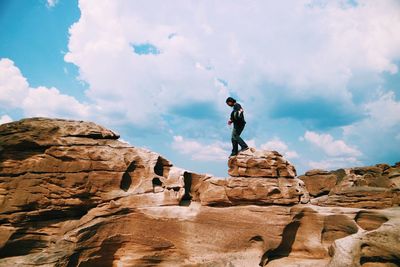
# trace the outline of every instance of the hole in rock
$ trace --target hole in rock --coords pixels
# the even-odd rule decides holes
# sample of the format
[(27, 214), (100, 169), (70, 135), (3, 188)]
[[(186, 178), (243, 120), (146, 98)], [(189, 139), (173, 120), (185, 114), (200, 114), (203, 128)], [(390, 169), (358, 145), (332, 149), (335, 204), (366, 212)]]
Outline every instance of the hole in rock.
[(155, 174), (160, 176), (167, 177), (169, 172), (170, 164), (168, 161), (160, 156), (157, 159), (157, 161), (154, 167), (154, 172)]
[(191, 202), (192, 197), (190, 193), (191, 191), (192, 178), (192, 174), (188, 172), (184, 172), (184, 187), (185, 191), (183, 196), (181, 200), (179, 205), (184, 206), (189, 206)]
[(269, 192), (268, 193), (267, 195), (269, 196), (277, 194), (280, 194), (281, 192), (279, 188), (275, 188), (273, 189)]
[(355, 219), (356, 223), (362, 228), (367, 231), (374, 230), (378, 228), (384, 223), (389, 220), (384, 216), (382, 215), (372, 211), (359, 211), (356, 216)]
[(373, 256), (371, 257), (361, 257), (360, 260), (360, 265), (363, 266), (399, 266), (400, 258), (393, 256), (394, 257), (390, 259), (386, 259), (382, 257), (377, 256)]
[(304, 215), (303, 213), (299, 213), (294, 217), (292, 222), (285, 226), (285, 227), (282, 234), (282, 240), (278, 247), (275, 249), (266, 251), (262, 257), (261, 259), (260, 266), (263, 266), (268, 262), (285, 257), (287, 257), (290, 253), (291, 252), (293, 243), (294, 243), (297, 232), (300, 226), (300, 220)]
[(131, 162), (124, 173), (121, 180), (120, 184), (120, 188), (126, 192), (127, 191), (128, 191), (132, 183), (132, 178), (130, 172), (132, 172), (134, 171), (136, 167), (135, 162)]
[(253, 237), (248, 241), (262, 242), (264, 241), (262, 237), (258, 235)]
[[(153, 191), (153, 193), (156, 193), (163, 192), (165, 187), (163, 184), (163, 182), (159, 179), (161, 178), (156, 177), (152, 179)], [(170, 189), (172, 188), (167, 188)]]
[(80, 253), (78, 252), (73, 253), (70, 257), (67, 265), (67, 267), (73, 267), (78, 266), (79, 261), (79, 257)]
[(342, 238), (349, 235), (354, 234), (358, 232), (358, 227), (354, 221), (345, 215), (338, 214), (336, 215), (329, 215), (324, 218), (324, 226), (322, 232), (322, 241), (326, 244), (331, 244), (334, 240)]
[(154, 173), (160, 176), (163, 176), (164, 171), (164, 167), (163, 162), (161, 157), (158, 157), (156, 164), (154, 167)]
[(173, 191), (178, 192), (179, 192), (180, 188), (181, 187), (172, 187)]
[(153, 187), (158, 186), (162, 186), (162, 184), (161, 180), (157, 177), (153, 178), (152, 181)]

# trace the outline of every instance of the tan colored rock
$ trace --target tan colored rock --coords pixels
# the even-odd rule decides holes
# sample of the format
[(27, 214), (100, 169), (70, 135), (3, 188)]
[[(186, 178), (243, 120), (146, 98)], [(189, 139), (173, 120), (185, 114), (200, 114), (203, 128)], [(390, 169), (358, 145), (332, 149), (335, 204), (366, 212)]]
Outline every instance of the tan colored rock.
[(308, 202), (304, 191), (304, 186), (299, 179), (275, 178), (259, 178), (237, 177), (231, 177), (233, 178), (221, 179), (214, 178), (206, 179), (197, 186), (193, 187), (193, 195), (198, 195), (200, 201), (202, 205), (223, 206), (231, 205), (254, 204), (264, 205), (268, 204), (285, 205), (294, 205), (300, 203), (304, 196), (304, 202)]
[(364, 267), (373, 266), (397, 266), (400, 262), (400, 245), (399, 241), (400, 237), (400, 207), (390, 209), (374, 211), (375, 215), (386, 218), (388, 220), (377, 228), (369, 231), (361, 231), (357, 234), (348, 236), (342, 239), (336, 240), (329, 250), (332, 258), (328, 266), (331, 267), (341, 267), (360, 266)]
[(326, 194), (329, 183), (314, 191), (311, 201), (322, 206), (310, 205), (307, 187), (311, 183), (295, 178), (295, 168), (276, 152), (248, 150), (229, 160), (233, 177), (221, 178), (195, 173), (175, 167), (166, 159), (156, 153), (119, 142), (117, 134), (93, 123), (37, 118), (24, 120), (0, 126), (0, 266), (244, 266), (360, 266), (372, 266), (378, 262), (389, 266), (398, 260), (399, 248), (393, 241), (398, 239), (398, 212), (396, 208), (381, 210), (351, 208), (347, 206), (384, 207), (397, 204), (395, 196), (398, 165), (392, 166), (382, 164), (368, 168), (357, 168), (334, 172), (310, 171), (305, 176), (336, 175), (336, 185)]
[[(375, 166), (360, 167), (345, 169), (329, 172), (318, 170), (311, 171), (300, 177), (305, 183), (307, 189), (314, 198), (310, 200), (312, 204), (323, 206), (335, 206), (365, 208), (386, 208), (400, 205), (400, 188), (395, 181), (396, 173), (400, 168), (395, 166), (390, 166), (386, 164), (379, 164)], [(320, 196), (325, 194), (328, 196)]]
[(356, 223), (363, 229), (369, 231), (377, 229), (384, 223), (389, 219), (383, 214), (377, 211), (373, 211), (363, 210), (359, 212), (358, 213), (355, 219)]
[(248, 149), (248, 150), (241, 152), (236, 156), (230, 157), (228, 164), (229, 168), (228, 173), (230, 176), (239, 177), (237, 176), (246, 177), (260, 177), (273, 178), (282, 177), (293, 178), (296, 176), (296, 172), (295, 167), (282, 157), (279, 153), (275, 151), (257, 150), (253, 148)]
[(321, 170), (313, 170), (305, 173), (305, 175), (299, 176), (299, 179), (303, 180), (308, 191), (311, 196), (316, 197), (317, 197), (324, 194), (328, 194), (333, 188), (336, 184), (337, 180), (337, 176), (334, 174)]

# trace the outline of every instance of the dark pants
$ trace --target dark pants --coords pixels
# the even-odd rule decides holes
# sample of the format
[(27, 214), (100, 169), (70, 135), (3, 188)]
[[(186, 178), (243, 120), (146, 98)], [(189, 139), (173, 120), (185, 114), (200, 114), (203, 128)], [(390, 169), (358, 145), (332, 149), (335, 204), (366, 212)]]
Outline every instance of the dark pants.
[(240, 145), (242, 149), (248, 147), (248, 146), (240, 136), (240, 135), (244, 129), (245, 125), (234, 125), (232, 132), (232, 136), (231, 139), (233, 148), (232, 149), (232, 154), (237, 154), (238, 152), (238, 145)]

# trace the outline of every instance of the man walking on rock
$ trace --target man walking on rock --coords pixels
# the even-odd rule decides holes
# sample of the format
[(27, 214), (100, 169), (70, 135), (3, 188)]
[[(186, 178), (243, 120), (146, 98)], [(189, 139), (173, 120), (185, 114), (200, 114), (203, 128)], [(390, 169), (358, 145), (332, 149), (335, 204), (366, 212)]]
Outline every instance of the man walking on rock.
[(244, 151), (248, 149), (248, 146), (240, 136), (245, 126), (246, 122), (244, 118), (243, 110), (240, 104), (236, 102), (235, 98), (229, 97), (226, 100), (226, 104), (234, 109), (231, 111), (230, 119), (228, 122), (229, 126), (233, 123), (232, 135), (231, 138), (233, 149), (232, 147), (232, 152), (230, 156), (234, 156), (238, 154), (238, 145), (242, 146), (240, 151)]

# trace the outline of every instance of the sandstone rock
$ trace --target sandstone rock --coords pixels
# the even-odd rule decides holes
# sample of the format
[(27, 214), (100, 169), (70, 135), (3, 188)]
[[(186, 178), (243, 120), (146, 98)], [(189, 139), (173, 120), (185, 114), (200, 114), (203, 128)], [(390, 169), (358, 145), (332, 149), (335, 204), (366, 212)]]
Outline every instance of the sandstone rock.
[(383, 214), (379, 212), (375, 211), (361, 210), (363, 211), (358, 212), (358, 213), (355, 219), (356, 223), (363, 229), (368, 231), (378, 229), (381, 225), (387, 221), (388, 221), (388, 218)]
[[(0, 125), (0, 144), (2, 148), (0, 155), (0, 220), (12, 235), (2, 233), (0, 243), (3, 244), (2, 255), (15, 256), (36, 251), (49, 245), (51, 241), (48, 235), (24, 234), (32, 232), (36, 233), (41, 228), (56, 223), (80, 218), (93, 208), (104, 203), (129, 195), (136, 196), (150, 192), (145, 198), (136, 197), (136, 206), (145, 205), (149, 202), (155, 205), (178, 205), (184, 193), (184, 187), (178, 178), (168, 174), (172, 164), (156, 153), (139, 148), (135, 148), (115, 140), (118, 136), (113, 132), (92, 123), (62, 120), (52, 120), (39, 118), (22, 120), (18, 122)], [(162, 188), (158, 194), (153, 193), (156, 188), (155, 179), (160, 179)], [(35, 222), (42, 222), (39, 226)]]
[[(397, 263), (400, 249), (394, 242), (399, 239), (399, 209), (369, 210), (364, 207), (376, 208), (396, 205), (396, 180), (400, 165), (391, 166), (382, 164), (368, 168), (357, 168), (329, 172), (318, 170), (307, 172), (305, 181), (295, 178), (295, 168), (276, 152), (248, 150), (229, 160), (231, 178), (219, 178), (204, 174), (198, 174), (178, 168), (159, 154), (119, 142), (117, 134), (93, 123), (39, 118), (0, 125), (0, 266), (255, 266), (371, 266), (377, 262), (388, 265)], [(312, 183), (327, 176), (336, 176), (335, 186), (322, 180), (323, 186), (316, 186)], [(311, 202), (321, 206), (310, 204), (307, 188), (313, 188)]]
[[(311, 171), (300, 177), (305, 183), (306, 187), (310, 194), (315, 199), (311, 199), (311, 203), (322, 206), (336, 206), (366, 208), (385, 208), (400, 205), (400, 188), (395, 181), (396, 174), (400, 168), (395, 166), (390, 166), (386, 164), (377, 164), (379, 165), (368, 167), (359, 167), (329, 172), (318, 170)], [(328, 197), (321, 197), (326, 194)]]
[(240, 152), (237, 156), (231, 157), (228, 162), (229, 169), (228, 174), (235, 177), (241, 176), (242, 177), (262, 177), (273, 178), (282, 177), (293, 178), (296, 176), (296, 172), (295, 167), (282, 157), (279, 153), (275, 151), (258, 150), (251, 148), (243, 152)]
[(299, 179), (303, 180), (308, 191), (311, 196), (316, 197), (320, 196), (324, 194), (328, 194), (336, 184), (337, 180), (337, 176), (328, 172), (319, 170), (313, 170), (305, 173), (305, 175), (299, 176)]
[(202, 205), (223, 206), (231, 205), (252, 204), (267, 205), (265, 204), (288, 205), (293, 205), (301, 202), (301, 197), (305, 196), (304, 187), (299, 179), (277, 178), (258, 178), (236, 177), (225, 179), (217, 179), (215, 178), (205, 179), (200, 185), (193, 187), (193, 194), (198, 196)]
[(262, 260), (263, 266), (300, 266), (316, 266), (326, 266), (329, 261), (329, 247), (335, 239), (341, 238), (352, 235), (358, 232), (358, 227), (354, 220), (357, 210), (349, 208), (339, 208), (321, 207), (310, 205), (298, 205), (291, 208), (290, 212), (292, 220), (283, 230), (281, 243), (277, 247), (264, 253)]
[(400, 238), (400, 210), (399, 207), (385, 210), (374, 211), (374, 214), (388, 220), (377, 228), (370, 231), (361, 231), (355, 235), (351, 235), (342, 239), (336, 240), (330, 250), (331, 255), (333, 256), (328, 266), (331, 267), (341, 266), (345, 267), (356, 266), (361, 266), (365, 267), (372, 266), (397, 266), (400, 262), (400, 244), (398, 241)]

